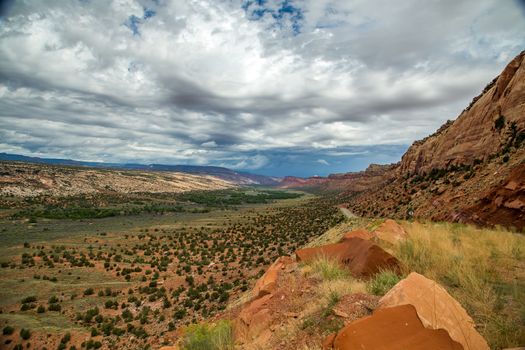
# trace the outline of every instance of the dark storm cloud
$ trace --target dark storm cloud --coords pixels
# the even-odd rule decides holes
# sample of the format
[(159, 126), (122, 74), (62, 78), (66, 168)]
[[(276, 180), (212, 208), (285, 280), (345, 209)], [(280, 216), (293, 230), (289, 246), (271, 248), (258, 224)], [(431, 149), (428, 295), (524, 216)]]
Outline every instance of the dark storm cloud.
[(99, 0), (68, 2), (52, 0), (44, 2), (14, 2), (7, 12), (0, 6), (0, 95), (0, 151), (47, 156), (60, 156), (86, 160), (211, 164), (254, 170), (268, 174), (321, 174), (364, 168), (369, 162), (395, 162), (412, 141), (432, 132), (445, 120), (455, 118), (465, 106), (525, 45), (525, 23), (520, 1), (426, 1), (405, 0), (392, 7), (390, 1), (272, 0), (262, 2), (196, 1), (175, 1), (125, 0), (108, 2)]

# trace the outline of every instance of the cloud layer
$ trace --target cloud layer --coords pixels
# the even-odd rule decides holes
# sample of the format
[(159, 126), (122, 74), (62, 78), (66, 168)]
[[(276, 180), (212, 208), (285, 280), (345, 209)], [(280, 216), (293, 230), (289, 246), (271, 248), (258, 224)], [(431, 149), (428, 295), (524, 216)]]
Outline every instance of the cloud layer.
[(242, 1), (188, 0), (121, 0), (33, 1), (25, 0), (2, 7), (0, 22), (0, 151), (25, 154), (102, 161), (121, 161), (220, 165), (275, 175), (309, 175), (360, 169), (371, 161), (385, 162), (396, 161), (411, 142), (431, 132), (447, 119), (455, 118), (467, 103), (502, 69), (506, 62), (525, 47), (525, 20), (518, 1), (426, 1), (404, 0), (393, 7), (391, 1), (269, 0)]

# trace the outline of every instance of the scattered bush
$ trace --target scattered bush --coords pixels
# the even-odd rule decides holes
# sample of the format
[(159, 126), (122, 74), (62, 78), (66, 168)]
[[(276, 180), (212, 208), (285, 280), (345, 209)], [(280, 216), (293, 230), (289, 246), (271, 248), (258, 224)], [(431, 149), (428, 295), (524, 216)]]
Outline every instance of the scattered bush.
[(504, 127), (505, 123), (505, 117), (502, 115), (501, 115), (495, 120), (494, 125), (496, 130), (500, 130)]
[(27, 340), (29, 339), (31, 335), (30, 330), (22, 328), (20, 332), (20, 336), (23, 340)]
[(10, 326), (5, 326), (3, 329), (2, 334), (5, 335), (10, 335), (14, 333), (14, 328)]

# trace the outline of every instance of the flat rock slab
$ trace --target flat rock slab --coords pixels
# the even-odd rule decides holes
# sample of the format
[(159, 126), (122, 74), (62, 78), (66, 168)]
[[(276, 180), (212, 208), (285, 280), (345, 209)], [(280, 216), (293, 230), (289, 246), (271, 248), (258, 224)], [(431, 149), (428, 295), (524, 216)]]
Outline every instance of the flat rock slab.
[(434, 281), (427, 278), (417, 273), (413, 272), (397, 284), (384, 296), (379, 300), (379, 308), (388, 308), (396, 306), (409, 304), (414, 306), (420, 319), (425, 327), (435, 329), (445, 329), (450, 334), (451, 338), (460, 343), (467, 350), (489, 350), (489, 346), (483, 337), (476, 331), (474, 322), (461, 305), (441, 286)]
[(326, 349), (349, 350), (363, 349), (376, 350), (463, 350), (462, 345), (452, 340), (446, 330), (434, 330), (425, 328), (417, 315), (415, 308), (409, 304), (395, 307), (377, 310), (370, 316), (365, 317), (353, 322), (339, 331), (333, 341), (332, 348), (330, 346), (328, 338), (324, 345)]

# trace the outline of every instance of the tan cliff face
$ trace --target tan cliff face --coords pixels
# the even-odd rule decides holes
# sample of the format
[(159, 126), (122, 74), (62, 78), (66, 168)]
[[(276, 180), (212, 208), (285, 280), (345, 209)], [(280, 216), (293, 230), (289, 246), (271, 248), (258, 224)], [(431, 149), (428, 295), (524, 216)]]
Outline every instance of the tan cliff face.
[(399, 166), (401, 174), (417, 174), (428, 173), (434, 168), (439, 169), (446, 168), (452, 165), (471, 164), (476, 160), (484, 160), (499, 151), (506, 138), (501, 122), (511, 123), (515, 122), (518, 129), (522, 129), (525, 125), (525, 50), (510, 62), (497, 79), (491, 83), (481, 95), (474, 99), (474, 103), (462, 112), (455, 122), (449, 122), (434, 134), (423, 140), (415, 142), (403, 156)]

